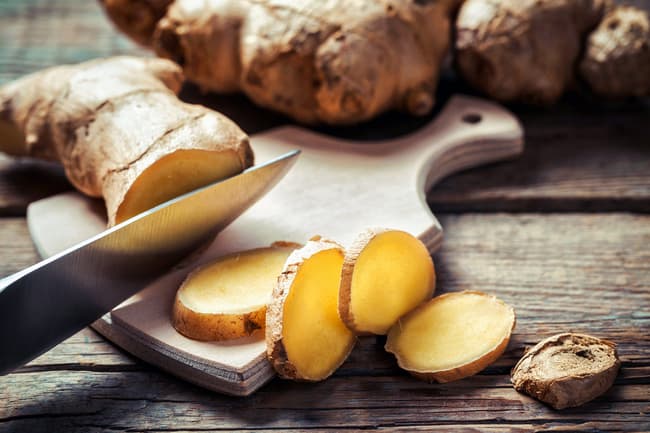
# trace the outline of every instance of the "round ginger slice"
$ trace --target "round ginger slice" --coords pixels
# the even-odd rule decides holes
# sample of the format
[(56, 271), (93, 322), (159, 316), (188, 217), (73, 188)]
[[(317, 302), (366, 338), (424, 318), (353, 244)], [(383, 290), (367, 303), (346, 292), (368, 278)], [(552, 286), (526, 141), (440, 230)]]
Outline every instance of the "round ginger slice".
[(388, 334), (385, 350), (394, 354), (400, 367), (408, 371), (417, 378), (443, 383), (461, 379), (476, 374), (500, 357), (506, 348), (515, 325), (515, 314), (513, 308), (491, 295), (475, 291), (465, 291), (444, 294), (421, 305), (403, 317), (393, 326)]
[(511, 380), (516, 390), (525, 393), (558, 409), (579, 406), (601, 395), (611, 387), (617, 375), (620, 365), (614, 343), (584, 334), (563, 333), (544, 339), (527, 352), (516, 365), (512, 371)]
[(339, 317), (337, 305), (339, 284), (344, 255), (342, 247), (336, 243), (316, 237), (311, 240), (301, 249), (295, 251), (289, 257), (273, 291), (273, 298), (267, 313), (266, 331), (267, 351), (268, 358), (279, 375), (283, 378), (310, 381), (318, 381), (327, 378), (343, 363), (353, 348), (356, 338)]
[(341, 280), (339, 304), (339, 314), (348, 327), (358, 334), (370, 334), (385, 335), (393, 324), (402, 316), (432, 296), (435, 289), (435, 271), (432, 259), (425, 245), (418, 239), (406, 232), (386, 229), (370, 229), (360, 235), (349, 249), (344, 261)]
[(190, 338), (203, 341), (217, 341), (233, 339), (248, 336), (265, 326), (266, 311), (276, 279), (280, 274), (287, 258), (297, 246), (291, 244), (279, 243), (270, 247), (251, 250), (222, 257), (199, 268), (189, 275), (178, 290), (173, 307), (172, 324), (177, 331)]

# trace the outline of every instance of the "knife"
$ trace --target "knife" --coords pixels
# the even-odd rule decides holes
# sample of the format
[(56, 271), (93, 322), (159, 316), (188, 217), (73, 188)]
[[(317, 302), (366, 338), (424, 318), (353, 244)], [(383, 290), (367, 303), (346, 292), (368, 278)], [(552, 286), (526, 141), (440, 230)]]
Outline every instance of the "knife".
[(6, 374), (30, 361), (93, 322), (136, 293), (188, 255), (207, 242), (265, 194), (283, 177), (294, 163), (300, 151), (292, 151), (263, 164), (252, 167), (235, 176), (211, 184), (163, 203), (68, 249), (0, 281), (0, 375)]

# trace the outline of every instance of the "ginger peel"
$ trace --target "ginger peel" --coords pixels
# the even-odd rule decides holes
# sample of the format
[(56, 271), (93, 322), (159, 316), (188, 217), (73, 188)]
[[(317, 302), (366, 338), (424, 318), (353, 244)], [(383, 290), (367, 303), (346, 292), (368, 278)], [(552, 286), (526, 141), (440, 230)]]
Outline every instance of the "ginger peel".
[[(451, 15), (460, 0), (414, 1), (371, 1), (365, 0), (343, 1), (237, 0), (215, 1), (173, 0), (152, 31), (127, 28), (131, 8), (119, 3), (139, 3), (134, 1), (103, 0), (111, 18), (129, 35), (142, 43), (142, 34), (151, 36), (144, 43), (153, 47), (158, 55), (179, 62), (188, 78), (206, 90), (221, 92), (243, 91), (257, 104), (283, 113), (303, 123), (351, 124), (366, 120), (390, 109), (400, 109), (416, 115), (426, 115), (432, 108), (440, 68), (450, 44)], [(153, 0), (146, 0), (143, 4), (158, 3)], [(147, 13), (148, 18), (157, 14)]]

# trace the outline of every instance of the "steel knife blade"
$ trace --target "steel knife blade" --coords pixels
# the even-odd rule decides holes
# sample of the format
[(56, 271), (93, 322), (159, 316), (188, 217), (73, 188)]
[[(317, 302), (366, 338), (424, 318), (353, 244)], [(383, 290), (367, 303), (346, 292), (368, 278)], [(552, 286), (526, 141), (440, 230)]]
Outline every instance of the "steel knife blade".
[(252, 167), (235, 176), (214, 183), (161, 204), (68, 249), (0, 281), (0, 374), (6, 374), (30, 361), (93, 322), (144, 287), (212, 238), (266, 193), (286, 174), (297, 158), (299, 151), (292, 151), (261, 165)]

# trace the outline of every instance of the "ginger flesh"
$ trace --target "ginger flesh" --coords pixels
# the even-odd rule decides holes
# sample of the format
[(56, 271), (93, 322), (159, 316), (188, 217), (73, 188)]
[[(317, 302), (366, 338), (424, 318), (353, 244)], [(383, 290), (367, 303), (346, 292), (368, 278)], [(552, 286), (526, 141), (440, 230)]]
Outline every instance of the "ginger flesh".
[(386, 334), (392, 325), (403, 315), (433, 295), (435, 287), (435, 274), (433, 262), (426, 247), (416, 238), (406, 232), (393, 230), (377, 231), (370, 230), (360, 236), (346, 256), (341, 287), (339, 308), (341, 316), (348, 327), (358, 333)]
[(243, 252), (220, 258), (192, 273), (183, 284), (178, 293), (179, 298), (183, 304), (197, 312), (206, 313), (239, 313), (248, 312), (263, 307), (268, 304), (276, 280), (293, 248), (283, 247), (268, 247)]
[(273, 246), (238, 253), (219, 258), (192, 272), (183, 283), (177, 293), (172, 315), (172, 323), (179, 332), (190, 338), (206, 341), (216, 341), (237, 338), (251, 335), (255, 330), (265, 328), (266, 305), (270, 302), (272, 290), (288, 256), (296, 248), (288, 246)]
[(297, 251), (288, 259), (287, 264), (274, 292), (275, 305), (267, 316), (267, 339), (269, 358), (281, 377), (312, 381), (321, 380), (331, 375), (346, 358), (355, 343), (354, 334), (347, 328), (338, 315), (338, 291), (344, 255), (340, 247), (321, 241), (311, 241), (302, 249)]
[(505, 350), (515, 323), (514, 309), (494, 297), (478, 292), (456, 292), (440, 296), (422, 305), (400, 319), (390, 330), (386, 345), (386, 350), (393, 353), (401, 367), (420, 378), (442, 382), (460, 379), (476, 373), (498, 358)]
[(347, 344), (340, 344), (341, 340), (346, 343), (351, 339), (350, 333), (338, 316), (337, 308), (338, 286), (343, 257), (336, 250), (329, 250), (318, 254), (303, 265), (297, 274), (284, 307), (285, 323), (283, 329), (283, 338), (288, 357), (305, 378), (317, 379), (330, 374), (332, 364), (337, 364), (347, 351)]
[(201, 150), (179, 150), (157, 161), (143, 171), (127, 192), (116, 214), (116, 223), (121, 222), (168, 200), (216, 181), (227, 178), (241, 172), (242, 165), (239, 157), (234, 151), (212, 152)]
[(82, 194), (105, 199), (109, 225), (114, 225), (150, 207), (206, 184), (242, 171), (253, 163), (253, 156), (246, 135), (229, 119), (204, 107), (183, 103), (176, 96), (184, 78), (179, 67), (170, 61), (123, 56), (90, 61), (75, 65), (58, 66), (34, 73), (0, 87), (0, 127), (7, 138), (0, 143), (0, 150), (15, 156), (25, 156), (61, 162), (68, 179)]

